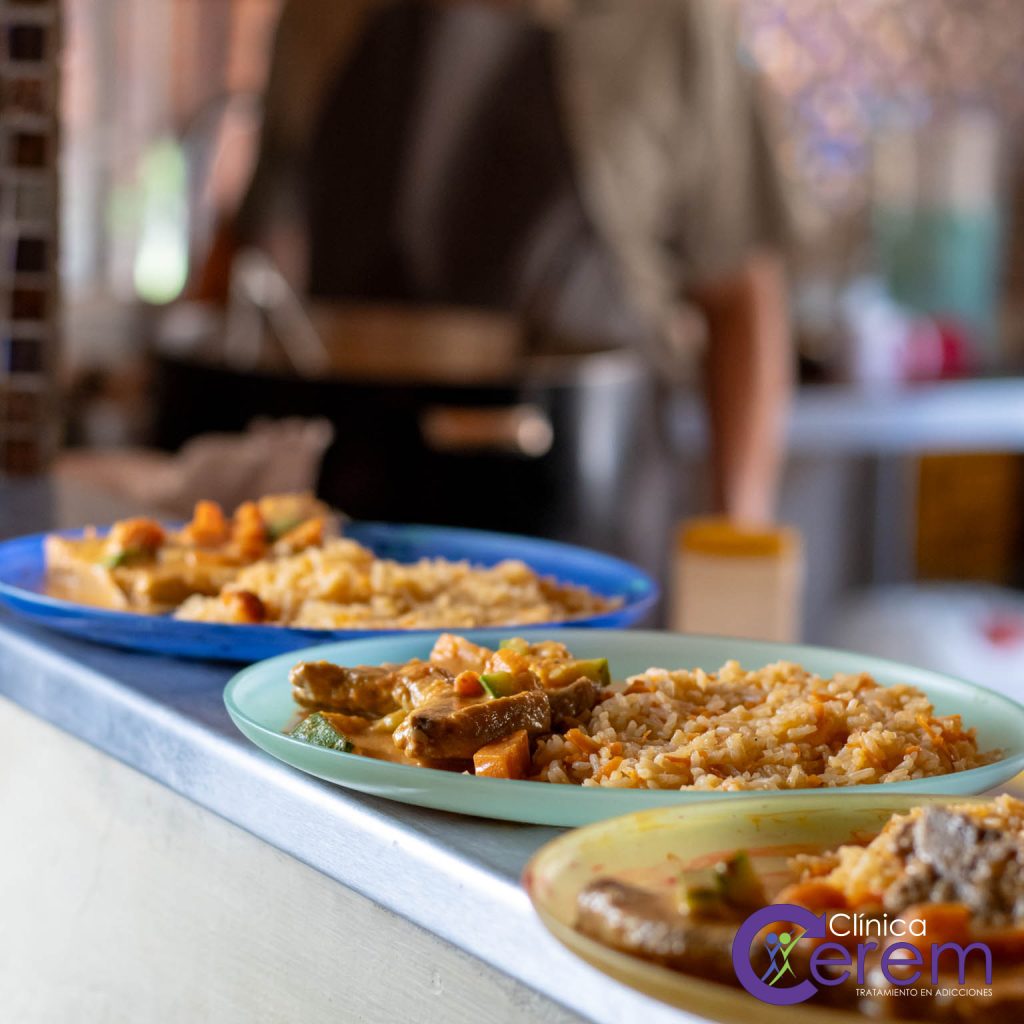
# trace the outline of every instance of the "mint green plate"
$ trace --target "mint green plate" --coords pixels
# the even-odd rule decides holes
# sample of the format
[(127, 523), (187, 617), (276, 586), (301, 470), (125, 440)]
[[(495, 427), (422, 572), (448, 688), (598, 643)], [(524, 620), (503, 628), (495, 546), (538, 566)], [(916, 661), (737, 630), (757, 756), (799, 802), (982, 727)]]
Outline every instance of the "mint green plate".
[[(718, 799), (741, 798), (750, 794), (707, 791), (656, 791), (567, 786), (483, 778), (386, 762), (311, 746), (280, 733), (295, 713), (288, 680), (289, 669), (300, 660), (324, 659), (347, 665), (399, 662), (429, 654), (435, 636), (393, 636), (327, 644), (268, 659), (239, 672), (228, 684), (224, 697), (229, 714), (242, 732), (271, 755), (310, 774), (359, 791), (406, 803), (470, 815), (555, 826), (575, 826), (639, 810)], [(623, 678), (651, 667), (716, 669), (732, 658), (753, 669), (780, 660), (792, 660), (819, 674), (870, 672), (882, 684), (908, 683), (926, 692), (939, 714), (961, 713), (966, 726), (976, 726), (980, 750), (1001, 749), (1004, 757), (992, 764), (954, 774), (907, 782), (799, 792), (803, 796), (833, 801), (851, 793), (978, 794), (1003, 784), (1024, 770), (1024, 707), (1001, 695), (945, 675), (876, 658), (822, 648), (654, 632), (559, 629), (554, 635), (580, 658), (609, 657), (614, 678)], [(467, 631), (467, 635), (491, 647), (515, 631)], [(757, 791), (758, 799), (784, 800), (795, 791)]]

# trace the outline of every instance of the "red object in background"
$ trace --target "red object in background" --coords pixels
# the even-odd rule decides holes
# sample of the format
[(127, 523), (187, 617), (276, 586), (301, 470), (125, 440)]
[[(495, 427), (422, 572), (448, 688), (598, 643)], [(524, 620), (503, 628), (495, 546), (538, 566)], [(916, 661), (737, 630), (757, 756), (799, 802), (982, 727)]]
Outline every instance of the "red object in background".
[(941, 356), (939, 376), (943, 378), (954, 378), (967, 376), (975, 369), (974, 346), (969, 330), (957, 321), (938, 319), (935, 324), (939, 335), (941, 350)]
[(950, 319), (935, 319), (922, 317), (911, 324), (907, 341), (906, 358), (906, 379), (918, 381), (959, 378), (970, 375), (976, 367), (973, 342), (969, 329), (957, 321)]
[(1003, 648), (1013, 647), (1024, 643), (1024, 616), (1015, 615), (1003, 612), (1004, 613), (994, 613), (982, 627), (983, 634), (993, 646)]

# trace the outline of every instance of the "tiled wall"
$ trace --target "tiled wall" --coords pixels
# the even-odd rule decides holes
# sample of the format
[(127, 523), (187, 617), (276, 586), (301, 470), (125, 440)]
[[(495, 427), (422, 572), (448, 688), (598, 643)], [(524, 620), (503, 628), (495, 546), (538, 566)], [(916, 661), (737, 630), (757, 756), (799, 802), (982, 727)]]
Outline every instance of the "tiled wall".
[(44, 467), (52, 451), (56, 430), (54, 391), (58, 338), (58, 283), (56, 269), (58, 218), (57, 161), (58, 157), (57, 80), (60, 45), (60, 0), (0, 0), (0, 291), (0, 473), (32, 473)]

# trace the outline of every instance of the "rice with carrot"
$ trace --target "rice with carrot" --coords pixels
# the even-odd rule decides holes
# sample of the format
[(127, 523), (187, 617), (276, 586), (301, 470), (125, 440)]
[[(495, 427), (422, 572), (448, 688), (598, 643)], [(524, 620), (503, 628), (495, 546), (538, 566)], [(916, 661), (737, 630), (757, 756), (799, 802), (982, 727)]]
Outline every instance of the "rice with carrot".
[(435, 557), (408, 564), (376, 557), (372, 551), (351, 539), (339, 538), (286, 557), (264, 559), (241, 570), (230, 584), (217, 596), (196, 595), (183, 602), (175, 617), (191, 621), (238, 622), (234, 594), (254, 594), (264, 612), (263, 621), (313, 629), (367, 629), (460, 628), (533, 624), (581, 618), (605, 613), (622, 605), (622, 599), (606, 597), (585, 588), (543, 576), (521, 561), (509, 559), (489, 567)]
[(732, 660), (716, 672), (652, 669), (627, 681), (627, 685), (597, 705), (578, 729), (541, 740), (534, 754), (535, 777), (547, 782), (630, 788), (722, 790), (797, 789), (905, 781), (958, 772), (998, 760), (999, 751), (979, 752), (974, 730), (964, 730), (959, 715), (937, 716), (926, 695), (909, 685), (881, 686), (865, 673), (824, 678), (786, 661), (749, 672)]
[[(957, 849), (971, 848), (968, 862), (974, 870), (967, 872), (962, 881), (974, 886), (972, 910), (980, 912), (986, 888), (990, 898), (984, 902), (1010, 903), (1015, 918), (1024, 922), (1024, 895), (1018, 886), (1024, 867), (1024, 802), (1004, 793), (993, 800), (916, 807), (904, 814), (894, 814), (868, 845), (850, 844), (816, 855), (803, 854), (791, 859), (791, 866), (803, 881), (812, 879), (838, 891), (849, 906), (860, 907), (877, 904), (898, 912), (911, 903), (928, 902), (922, 890), (928, 891), (935, 882), (942, 888), (942, 877), (920, 862), (920, 852), (928, 856), (938, 843), (949, 856), (944, 866), (946, 878), (958, 862)], [(953, 899), (957, 894), (955, 889), (941, 893), (942, 903)], [(935, 823), (939, 817), (944, 820), (936, 830)], [(954, 829), (942, 827), (952, 821)]]

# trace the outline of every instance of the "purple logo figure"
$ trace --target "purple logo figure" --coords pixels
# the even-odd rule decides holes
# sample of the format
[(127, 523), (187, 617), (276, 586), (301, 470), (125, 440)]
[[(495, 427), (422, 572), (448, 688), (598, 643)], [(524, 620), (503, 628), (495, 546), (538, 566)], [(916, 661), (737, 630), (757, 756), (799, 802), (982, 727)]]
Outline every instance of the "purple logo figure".
[[(775, 987), (783, 977), (797, 978), (788, 958), (802, 937), (826, 938), (827, 929), (826, 915), (816, 916), (805, 908), (788, 904), (780, 904), (764, 907), (750, 915), (737, 931), (732, 948), (732, 958), (737, 977), (745, 990), (767, 1004), (783, 1006), (805, 1002), (816, 993), (817, 987), (806, 979), (793, 985)], [(766, 948), (771, 961), (763, 976), (758, 976), (750, 961), (750, 950), (756, 935), (765, 927), (781, 921), (789, 921), (794, 927), (792, 931), (772, 932), (766, 937)]]
[(761, 982), (766, 982), (770, 986), (775, 986), (780, 979), (788, 974), (795, 979), (796, 976), (788, 957), (804, 933), (802, 929), (798, 935), (792, 935), (787, 930), (779, 934), (772, 932), (768, 934), (765, 944), (770, 958), (769, 966), (761, 978)]

